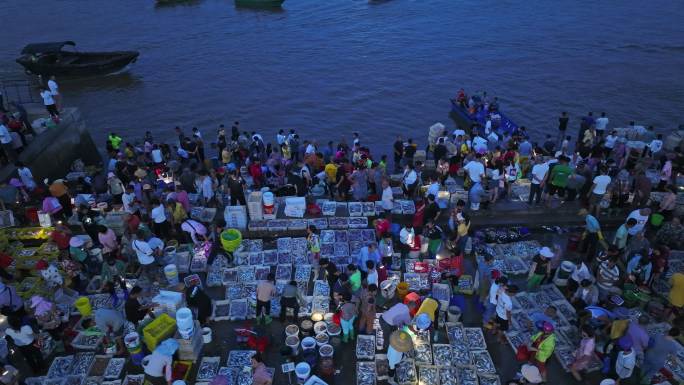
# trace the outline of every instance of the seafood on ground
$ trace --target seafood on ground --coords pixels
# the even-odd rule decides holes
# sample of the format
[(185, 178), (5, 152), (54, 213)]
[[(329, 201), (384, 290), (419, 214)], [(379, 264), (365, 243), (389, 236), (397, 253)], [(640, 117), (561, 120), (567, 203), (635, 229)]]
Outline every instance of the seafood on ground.
[(374, 359), (375, 355), (375, 350), (376, 346), (375, 341), (375, 335), (358, 335), (357, 338), (356, 349), (356, 353), (357, 359), (365, 359), (370, 360)]
[(436, 385), (440, 383), (440, 378), (439, 367), (432, 365), (418, 365), (419, 385)]
[(105, 371), (104, 376), (105, 379), (116, 379), (120, 377), (122, 373), (125, 366), (126, 360), (125, 358), (112, 358), (109, 362)]
[(60, 357), (55, 357), (47, 373), (47, 377), (51, 379), (63, 378), (71, 372), (71, 368), (74, 360), (74, 356), (64, 356)]
[(198, 381), (209, 381), (213, 379), (217, 375), (220, 365), (220, 357), (203, 357), (200, 363), (197, 374), (196, 379)]
[(358, 361), (357, 364), (357, 369), (356, 373), (357, 381), (357, 385), (376, 385), (376, 368), (375, 361)]

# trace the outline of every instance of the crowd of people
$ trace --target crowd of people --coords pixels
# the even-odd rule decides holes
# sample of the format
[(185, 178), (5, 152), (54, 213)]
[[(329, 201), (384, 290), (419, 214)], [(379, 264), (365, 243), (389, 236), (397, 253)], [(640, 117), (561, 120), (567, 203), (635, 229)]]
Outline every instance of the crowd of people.
[[(618, 382), (637, 375), (647, 384), (674, 350), (683, 323), (684, 274), (674, 273), (663, 316), (675, 326), (666, 334), (649, 341), (643, 325), (648, 319), (626, 320), (617, 299), (629, 290), (649, 291), (667, 276), (670, 248), (681, 248), (684, 230), (675, 212), (677, 202), (675, 177), (682, 164), (682, 151), (666, 152), (661, 137), (646, 129), (647, 145), (642, 149), (626, 147), (626, 141), (610, 128), (605, 114), (595, 120), (590, 112), (582, 121), (574, 151), (566, 133), (569, 117), (561, 113), (558, 138), (548, 136), (543, 144), (532, 142), (524, 126), (505, 134), (496, 120), (498, 101), (480, 97), (476, 101), (463, 95), (462, 102), (470, 108), (490, 110), (486, 125), (442, 134), (428, 150), (428, 159), (416, 159), (419, 149), (412, 139), (396, 138), (392, 166), (385, 155), (375, 156), (357, 132), (349, 145), (344, 139), (321, 146), (314, 140), (301, 139), (295, 130), (280, 130), (272, 144), (259, 133), (245, 131), (236, 120), (229, 130), (221, 124), (211, 138), (197, 129), (174, 128), (177, 141), (156, 140), (148, 131), (142, 141), (127, 140), (112, 131), (106, 143), (109, 159), (103, 170), (74, 182), (63, 180), (34, 180), (30, 168), (16, 162), (17, 174), (9, 183), (20, 203), (39, 201), (56, 225), (51, 238), (61, 251), (58, 261), (41, 261), (35, 266), (43, 280), (55, 290), (64, 286), (83, 293), (94, 275), (101, 276), (101, 292), (111, 295), (112, 309), (101, 309), (82, 326), (100, 334), (122, 351), (121, 336), (124, 319), (136, 324), (149, 315), (152, 304), (139, 302), (143, 287), (126, 288), (125, 276), (136, 275), (149, 282), (162, 282), (163, 249), (172, 241), (211, 246), (210, 259), (222, 251), (218, 237), (227, 225), (221, 216), (207, 223), (190, 217), (193, 206), (220, 208), (229, 205), (245, 205), (247, 191), (268, 188), (279, 196), (325, 197), (339, 201), (379, 201), (384, 212), (377, 224), (378, 242), (362, 248), (359, 257), (342, 271), (328, 259), (320, 257), (319, 231), (311, 226), (306, 239), (317, 269), (315, 276), (330, 282), (332, 307), (338, 310), (344, 342), (353, 341), (358, 333), (372, 333), (376, 313), (380, 312), (391, 375), (412, 341), (403, 326), (432, 331), (435, 340), (439, 340), (439, 300), (410, 292), (397, 304), (378, 304), (378, 288), (385, 278), (395, 250), (406, 257), (435, 258), (440, 254), (441, 280), (455, 286), (473, 255), (471, 221), (473, 213), (512, 198), (512, 186), (522, 178), (530, 180), (529, 205), (577, 201), (584, 210), (585, 224), (578, 253), (563, 253), (560, 247), (542, 247), (535, 257), (525, 283), (528, 291), (536, 291), (542, 283), (550, 283), (561, 262), (570, 259), (575, 267), (564, 293), (578, 311), (582, 337), (571, 372), (579, 380), (596, 350), (607, 359), (606, 375)], [(57, 341), (63, 340), (65, 325), (54, 303), (38, 295), (25, 303), (17, 294), (14, 284), (20, 277), (1, 271), (0, 304), (10, 326), (5, 333), (37, 373), (45, 367), (36, 344), (37, 331), (47, 331)], [(511, 328), (512, 299), (523, 284), (493, 268), (490, 255), (477, 265), (479, 302), (484, 310), (483, 325), (504, 342), (504, 333)], [(530, 365), (524, 370), (529, 376), (547, 381), (546, 364), (554, 349), (555, 309), (550, 305), (530, 327), (534, 332), (527, 349)], [(404, 198), (416, 201), (416, 214), (394, 234), (390, 231), (397, 194), (392, 185), (400, 185)], [(257, 286), (257, 321), (270, 323), (270, 301), (276, 296), (273, 276)], [(186, 288), (186, 299), (203, 325), (208, 323), (211, 307), (209, 296), (198, 286)], [(438, 201), (439, 193), (461, 178), (469, 196), (449, 209)], [(302, 295), (294, 281), (282, 291), (280, 320), (285, 320), (288, 308), (297, 316)], [(630, 211), (613, 238), (603, 234), (599, 221), (610, 210)], [(104, 213), (113, 210), (125, 212), (123, 231), (119, 235), (103, 221)], [(168, 379), (162, 365), (150, 365), (151, 382)], [(646, 175), (649, 169), (658, 170), (656, 182)], [(663, 193), (659, 203), (652, 203), (655, 190)], [(87, 193), (98, 205), (82, 198)]]

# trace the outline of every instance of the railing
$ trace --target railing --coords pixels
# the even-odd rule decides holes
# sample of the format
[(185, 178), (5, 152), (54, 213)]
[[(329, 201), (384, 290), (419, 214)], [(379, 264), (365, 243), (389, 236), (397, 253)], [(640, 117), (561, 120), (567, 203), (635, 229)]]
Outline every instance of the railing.
[(0, 87), (3, 96), (2, 107), (7, 107), (11, 101), (19, 104), (30, 103), (36, 103), (40, 101), (38, 93), (38, 80), (14, 79), (4, 79), (0, 81)]

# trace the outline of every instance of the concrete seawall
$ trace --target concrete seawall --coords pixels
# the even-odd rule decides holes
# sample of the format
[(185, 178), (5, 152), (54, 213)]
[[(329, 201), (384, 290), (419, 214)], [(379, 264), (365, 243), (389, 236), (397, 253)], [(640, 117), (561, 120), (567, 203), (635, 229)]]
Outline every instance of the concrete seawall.
[[(87, 165), (102, 165), (102, 158), (96, 147), (84, 120), (77, 108), (65, 108), (61, 115), (61, 122), (57, 127), (51, 128), (40, 134), (30, 142), (20, 155), (18, 159), (26, 164), (31, 170), (36, 180), (41, 180), (47, 177), (51, 179), (62, 178), (68, 173), (71, 165), (75, 160), (80, 159)], [(11, 164), (0, 168), (0, 180), (6, 181), (16, 168)], [(32, 109), (29, 109), (29, 116), (31, 121), (46, 114), (34, 115)]]

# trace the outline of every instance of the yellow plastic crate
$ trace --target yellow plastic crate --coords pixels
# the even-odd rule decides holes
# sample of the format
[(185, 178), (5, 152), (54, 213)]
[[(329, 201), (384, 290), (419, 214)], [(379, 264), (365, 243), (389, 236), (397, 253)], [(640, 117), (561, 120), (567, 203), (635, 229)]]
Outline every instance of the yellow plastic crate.
[(157, 345), (167, 338), (172, 337), (175, 332), (176, 326), (176, 321), (165, 313), (163, 313), (158, 317), (143, 328), (143, 339), (148, 349), (153, 352)]

